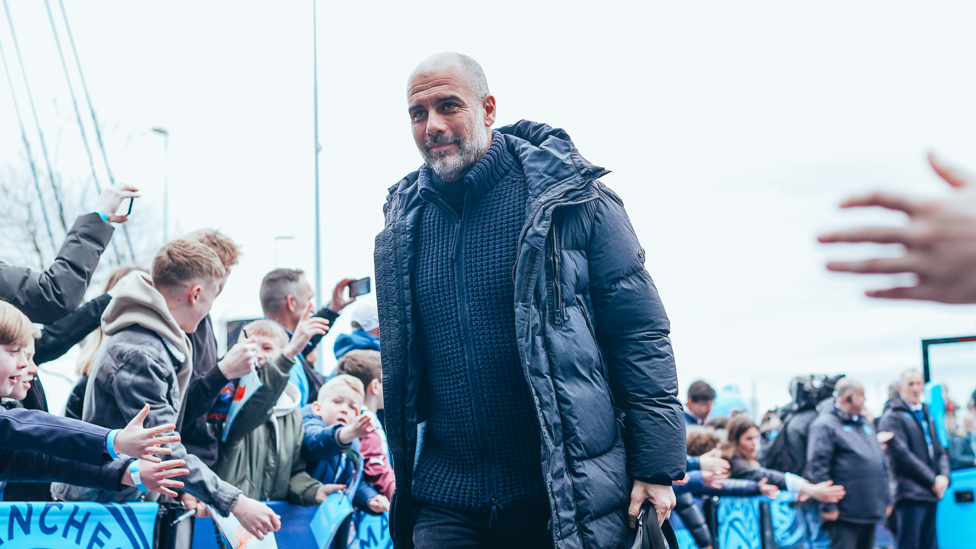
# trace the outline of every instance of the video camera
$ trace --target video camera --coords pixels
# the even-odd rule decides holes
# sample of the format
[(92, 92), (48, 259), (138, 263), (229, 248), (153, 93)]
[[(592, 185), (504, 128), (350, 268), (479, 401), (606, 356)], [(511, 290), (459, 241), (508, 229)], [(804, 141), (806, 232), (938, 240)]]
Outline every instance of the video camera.
[(846, 375), (841, 374), (831, 377), (824, 375), (813, 375), (795, 378), (790, 385), (790, 391), (793, 401), (789, 407), (792, 412), (808, 409), (814, 409), (824, 400), (833, 396), (834, 389), (838, 381)]

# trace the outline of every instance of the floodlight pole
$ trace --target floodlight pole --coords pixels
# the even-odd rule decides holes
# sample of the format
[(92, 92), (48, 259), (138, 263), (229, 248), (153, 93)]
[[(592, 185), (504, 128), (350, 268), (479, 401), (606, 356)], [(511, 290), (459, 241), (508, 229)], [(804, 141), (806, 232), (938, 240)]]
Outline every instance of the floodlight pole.
[(318, 127), (318, 102), (317, 69), (317, 39), (316, 16), (316, 0), (312, 0), (313, 6), (313, 82), (314, 118), (315, 161), (314, 165), (315, 175), (315, 258), (315, 295), (316, 309), (321, 308), (322, 299), (321, 274), (321, 244), (320, 211), (319, 168), (319, 153), (321, 149), (319, 142)]

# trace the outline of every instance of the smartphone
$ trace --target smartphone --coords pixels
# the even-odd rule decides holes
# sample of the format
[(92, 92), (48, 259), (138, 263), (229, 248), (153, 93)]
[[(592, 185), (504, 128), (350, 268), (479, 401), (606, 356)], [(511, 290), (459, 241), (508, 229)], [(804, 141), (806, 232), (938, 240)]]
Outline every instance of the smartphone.
[(124, 207), (126, 199), (128, 202), (128, 207), (126, 213), (123, 215), (127, 216), (131, 215), (133, 206), (134, 200), (133, 198), (127, 198), (120, 204), (120, 208), (115, 213), (115, 215), (119, 215), (119, 212), (126, 209)]
[(371, 277), (366, 277), (350, 283), (348, 287), (349, 293), (349, 297), (352, 298), (370, 293), (371, 291)]

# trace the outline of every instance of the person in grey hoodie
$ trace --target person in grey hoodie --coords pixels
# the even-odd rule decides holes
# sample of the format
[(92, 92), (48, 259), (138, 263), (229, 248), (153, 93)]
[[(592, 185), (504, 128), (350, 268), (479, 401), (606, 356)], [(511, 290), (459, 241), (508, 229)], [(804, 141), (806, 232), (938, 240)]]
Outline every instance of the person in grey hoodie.
[[(153, 261), (151, 279), (143, 273), (135, 272), (128, 275), (118, 284), (116, 293), (102, 318), (102, 330), (108, 338), (95, 360), (86, 392), (83, 419), (88, 422), (112, 428), (123, 424), (145, 401), (152, 407), (149, 423), (174, 423), (179, 429), (185, 407), (186, 388), (193, 374), (192, 349), (186, 334), (194, 332), (200, 322), (209, 312), (225, 270), (216, 254), (209, 248), (195, 241), (175, 240), (163, 246)], [(259, 538), (280, 528), (280, 518), (266, 505), (242, 495), (239, 489), (223, 481), (193, 454), (188, 454), (181, 442), (172, 444), (171, 458), (185, 460), (189, 474), (186, 478), (184, 490), (226, 516), (232, 512), (247, 530)], [(131, 489), (112, 494), (96, 490), (57, 485), (52, 490), (55, 496), (66, 500), (131, 501), (139, 498), (139, 492)]]
[(826, 523), (824, 528), (829, 533), (832, 549), (873, 549), (876, 525), (885, 519), (891, 512), (892, 498), (888, 488), (886, 463), (883, 452), (871, 422), (864, 417), (864, 390), (862, 384), (844, 377), (836, 384), (834, 406), (824, 406), (823, 410), (811, 424), (808, 441), (805, 477), (811, 482), (831, 480), (847, 489), (846, 495), (838, 503), (821, 503), (821, 516)]

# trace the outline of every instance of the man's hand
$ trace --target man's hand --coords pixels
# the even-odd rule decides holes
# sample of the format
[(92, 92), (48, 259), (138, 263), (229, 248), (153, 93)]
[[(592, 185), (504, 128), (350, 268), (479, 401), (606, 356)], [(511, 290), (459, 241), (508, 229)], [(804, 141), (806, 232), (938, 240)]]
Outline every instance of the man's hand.
[(345, 307), (354, 302), (356, 298), (346, 298), (344, 295), (346, 288), (353, 282), (357, 280), (353, 278), (346, 278), (339, 281), (333, 290), (332, 295), (332, 299), (327, 308), (336, 313), (341, 312)]
[(109, 222), (116, 223), (122, 223), (128, 220), (127, 215), (116, 215), (116, 212), (125, 198), (137, 198), (141, 196), (138, 189), (134, 186), (121, 184), (109, 187), (104, 190), (96, 203), (94, 210), (103, 213), (107, 216)]
[(834, 271), (870, 274), (913, 273), (919, 278), (916, 286), (866, 291), (869, 297), (897, 299), (912, 299), (951, 303), (976, 303), (976, 177), (949, 166), (930, 153), (929, 158), (931, 166), (939, 176), (956, 189), (955, 196), (945, 200), (920, 199), (882, 192), (851, 198), (841, 204), (842, 208), (877, 206), (907, 213), (911, 220), (906, 227), (865, 227), (824, 234), (818, 240), (823, 243), (853, 242), (896, 243), (905, 246), (905, 255), (901, 257), (827, 263), (827, 269)]
[(945, 491), (949, 485), (949, 480), (946, 476), (942, 475), (937, 475), (935, 483), (931, 489), (940, 500), (943, 496)]
[(380, 513), (385, 512), (390, 510), (390, 501), (383, 495), (378, 495), (373, 498), (369, 500), (368, 505), (369, 509), (374, 513)]
[(241, 523), (245, 529), (260, 540), (270, 532), (278, 531), (281, 526), (281, 518), (265, 504), (247, 497), (242, 494), (233, 508), (232, 513)]
[(805, 495), (823, 503), (836, 503), (842, 499), (846, 494), (844, 487), (839, 485), (834, 485), (832, 480), (829, 480), (816, 484), (808, 482), (804, 484), (801, 490), (801, 495)]
[[(158, 463), (138, 460), (138, 464), (140, 480), (147, 490), (177, 498), (177, 493), (172, 490), (184, 487), (184, 482), (173, 480), (172, 477), (188, 475), (189, 470), (176, 468), (186, 465), (184, 460), (171, 460)], [(129, 486), (136, 486), (127, 467), (123, 476), (122, 483)]]
[(196, 510), (195, 518), (212, 518), (208, 510), (206, 505), (190, 494), (185, 492), (179, 497), (187, 511), (192, 510)]
[(630, 506), (628, 512), (630, 527), (635, 528), (641, 507), (645, 501), (649, 502), (653, 505), (660, 523), (669, 518), (671, 511), (676, 506), (676, 498), (672, 487), (645, 483), (636, 479), (632, 489)]
[(761, 494), (771, 499), (775, 499), (779, 496), (780, 490), (778, 486), (768, 483), (767, 478), (763, 478), (758, 484), (758, 487)]
[(839, 520), (839, 511), (837, 510), (827, 512), (821, 512), (821, 518), (825, 521), (833, 522)]
[(329, 321), (323, 318), (311, 316), (313, 306), (310, 302), (303, 312), (300, 320), (290, 341), (283, 350), (285, 357), (292, 360), (300, 353), (302, 352), (313, 336), (326, 334), (329, 329)]
[(162, 461), (153, 454), (171, 454), (172, 450), (168, 448), (163, 448), (162, 445), (177, 442), (181, 439), (178, 433), (167, 436), (156, 436), (176, 429), (174, 424), (161, 425), (148, 429), (143, 428), (143, 424), (150, 410), (150, 405), (146, 404), (143, 408), (116, 436), (114, 442), (114, 449), (117, 454), (123, 454), (140, 459), (157, 463)]
[(728, 473), (715, 473), (701, 469), (702, 480), (705, 487), (716, 489), (720, 489), (728, 477)]
[(317, 489), (315, 497), (315, 502), (320, 504), (331, 494), (346, 488), (346, 485), (336, 484), (323, 484)]
[(340, 443), (345, 446), (351, 444), (353, 440), (361, 438), (374, 431), (372, 426), (371, 419), (367, 414), (360, 414), (353, 422), (341, 428), (337, 436)]
[(702, 472), (708, 471), (720, 476), (723, 475), (727, 476), (730, 466), (729, 462), (721, 458), (721, 449), (716, 448), (700, 456), (699, 460), (700, 468)]
[(227, 379), (237, 379), (254, 371), (254, 366), (257, 361), (257, 356), (258, 346), (252, 336), (239, 342), (232, 347), (218, 364), (218, 368)]

